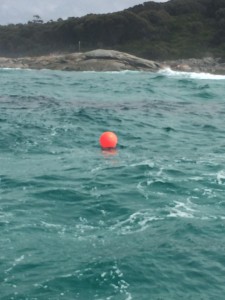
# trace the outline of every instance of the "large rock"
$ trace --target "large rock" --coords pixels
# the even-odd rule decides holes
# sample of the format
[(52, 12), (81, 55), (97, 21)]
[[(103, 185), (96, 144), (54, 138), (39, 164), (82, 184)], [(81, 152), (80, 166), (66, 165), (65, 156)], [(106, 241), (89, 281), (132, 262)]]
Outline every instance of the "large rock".
[(98, 49), (89, 52), (83, 53), (76, 53), (60, 55), (52, 55), (36, 57), (27, 57), (14, 59), (6, 58), (0, 58), (0, 67), (19, 68), (42, 69), (64, 70), (87, 71), (110, 71), (133, 70), (156, 71), (161, 68), (161, 64), (156, 62), (144, 59), (125, 53), (112, 50), (108, 50)]
[(149, 71), (154, 72), (164, 68), (169, 67), (174, 70), (188, 72), (206, 72), (216, 74), (225, 74), (225, 61), (219, 58), (186, 59), (180, 59), (173, 61), (167, 61), (160, 63), (153, 61), (144, 59), (122, 52), (111, 50), (97, 49), (89, 52), (81, 53), (61, 54), (35, 57), (9, 58), (0, 57), (0, 68), (19, 68), (42, 69), (81, 71), (111, 71), (134, 70)]
[(187, 72), (197, 72), (197, 73), (201, 72), (215, 74), (220, 74), (225, 75), (225, 62), (224, 60), (220, 58), (205, 57), (201, 59), (193, 59), (195, 58), (187, 59), (182, 59), (171, 61), (164, 62), (164, 67), (169, 67), (174, 70), (178, 71)]

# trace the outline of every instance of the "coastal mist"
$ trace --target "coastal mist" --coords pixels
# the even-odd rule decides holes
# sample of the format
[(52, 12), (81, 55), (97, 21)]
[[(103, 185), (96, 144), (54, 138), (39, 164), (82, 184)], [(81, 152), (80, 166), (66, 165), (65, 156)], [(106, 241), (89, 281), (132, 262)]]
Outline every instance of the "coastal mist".
[[(204, 74), (174, 72), (166, 70), (155, 73), (141, 72), (74, 72), (1, 69), (0, 76), (0, 300), (7, 300), (163, 300), (203, 300), (224, 300), (225, 290), (224, 280), (225, 276), (225, 112), (225, 76)], [(105, 131), (114, 131), (118, 137), (117, 149), (109, 151), (102, 150), (99, 145), (99, 137)]]

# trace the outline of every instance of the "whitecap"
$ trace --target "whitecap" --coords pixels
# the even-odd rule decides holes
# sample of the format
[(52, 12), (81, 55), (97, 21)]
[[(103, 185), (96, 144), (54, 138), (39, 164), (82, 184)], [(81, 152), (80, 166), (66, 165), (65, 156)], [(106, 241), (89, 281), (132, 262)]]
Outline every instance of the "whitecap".
[(57, 224), (48, 223), (43, 221), (41, 221), (41, 223), (44, 227), (49, 228), (53, 228), (60, 229), (63, 227), (61, 225)]
[[(133, 299), (131, 294), (129, 290), (130, 284), (125, 280), (123, 272), (121, 270), (116, 263), (111, 269), (110, 271), (102, 273), (101, 275), (104, 279), (105, 280), (106, 280), (105, 278), (107, 275), (116, 282), (110, 284), (110, 286), (114, 288), (115, 293), (119, 293), (124, 295), (126, 300), (131, 300)], [(110, 297), (106, 298), (109, 299), (110, 299)], [(103, 277), (102, 275), (103, 273), (104, 275)]]
[(3, 67), (4, 68), (0, 68), (2, 70), (22, 70), (22, 68), (15, 68)]
[(11, 221), (9, 220), (13, 218), (13, 214), (12, 213), (8, 213), (2, 212), (0, 210), (0, 222), (7, 224)]
[[(136, 70), (132, 70), (124, 69), (126, 70), (114, 71), (101, 71), (101, 73), (110, 74), (125, 74), (129, 73), (131, 74), (140, 73), (143, 71)], [(99, 71), (95, 71), (93, 72), (99, 73)], [(88, 71), (83, 71), (86, 72), (90, 72)]]
[(158, 73), (168, 76), (175, 77), (180, 77), (194, 79), (211, 80), (225, 80), (225, 75), (219, 75), (207, 73), (199, 72), (201, 73), (193, 72), (189, 72), (175, 71), (169, 68), (165, 68), (165, 69), (159, 71)]
[(6, 270), (5, 269), (5, 273), (8, 273), (12, 271), (13, 269), (14, 268), (19, 264), (25, 259), (25, 255), (21, 255), (21, 256), (14, 259), (14, 262), (13, 262), (11, 267)]
[(217, 180), (218, 184), (222, 185), (223, 184), (225, 183), (225, 171), (223, 170), (222, 170), (218, 172), (217, 175)]
[(101, 166), (96, 166), (98, 167), (93, 167), (95, 168), (91, 169), (91, 173), (95, 173), (98, 172), (98, 171), (103, 169), (103, 167)]
[[(142, 182), (139, 182), (137, 185), (137, 189), (140, 193), (141, 194), (147, 199), (148, 199), (148, 192), (146, 191), (144, 186), (142, 186)], [(153, 181), (148, 181), (147, 183), (149, 186), (152, 182)]]
[(136, 163), (130, 165), (130, 167), (143, 166), (147, 165), (149, 168), (154, 168), (155, 164), (153, 161), (149, 160), (146, 160)]
[(148, 211), (144, 210), (142, 211), (138, 211), (132, 214), (126, 219), (117, 223), (109, 228), (114, 231), (115, 230), (119, 234), (124, 235), (131, 234), (144, 231), (145, 230), (150, 226), (153, 221), (163, 220), (165, 218), (154, 216), (150, 210)]
[(174, 200), (175, 206), (171, 208), (167, 217), (173, 217), (190, 218), (194, 218), (194, 214), (195, 210), (191, 207), (192, 203), (191, 203), (190, 199), (187, 199), (187, 202), (185, 203), (177, 201), (175, 201)]
[(190, 177), (189, 180), (198, 181), (202, 181), (203, 179), (203, 177), (199, 176), (192, 176), (194, 177)]

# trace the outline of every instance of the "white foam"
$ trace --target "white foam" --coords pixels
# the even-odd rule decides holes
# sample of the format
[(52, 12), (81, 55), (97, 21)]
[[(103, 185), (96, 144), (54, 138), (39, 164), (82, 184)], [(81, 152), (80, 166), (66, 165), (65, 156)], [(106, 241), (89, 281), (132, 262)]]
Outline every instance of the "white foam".
[(162, 220), (163, 220), (163, 218), (152, 215), (152, 213), (149, 209), (149, 211), (144, 210), (142, 211), (138, 211), (129, 216), (126, 220), (121, 221), (111, 227), (111, 230), (116, 230), (118, 234), (126, 235), (144, 231), (145, 230), (150, 226), (153, 221)]
[[(139, 182), (137, 185), (137, 189), (140, 193), (141, 194), (148, 200), (148, 191), (146, 191), (144, 186), (142, 186), (142, 182)], [(148, 181), (147, 184), (150, 185), (152, 182), (152, 181)], [(149, 184), (148, 183), (149, 182)]]
[(173, 77), (179, 77), (195, 79), (212, 80), (225, 80), (225, 75), (218, 75), (207, 73), (185, 72), (171, 70), (170, 68), (166, 68), (164, 69), (159, 71), (158, 73), (168, 76)]
[(21, 68), (15, 68), (3, 67), (4, 68), (0, 68), (2, 70), (21, 70)]
[(146, 165), (150, 167), (148, 168), (154, 168), (155, 165), (153, 161), (149, 160), (144, 160), (146, 161), (143, 161), (129, 165), (132, 167), (141, 166), (145, 166)]
[(193, 218), (195, 217), (191, 214), (180, 210), (178, 210), (174, 208), (170, 213), (168, 216), (169, 217), (173, 217), (188, 218)]
[(13, 214), (12, 213), (8, 213), (2, 212), (0, 210), (0, 221), (3, 223), (9, 224), (8, 223), (11, 221), (9, 220), (13, 218)]
[(91, 173), (95, 173), (98, 172), (98, 171), (103, 169), (103, 167), (101, 166), (96, 166), (98, 167), (94, 167), (91, 171)]
[(218, 184), (222, 185), (223, 184), (225, 183), (225, 171), (223, 170), (222, 170), (218, 172), (217, 175), (217, 180)]
[(25, 255), (21, 255), (20, 257), (16, 258), (15, 258), (14, 262), (13, 262), (11, 267), (6, 270), (5, 269), (5, 273), (8, 273), (12, 271), (14, 267), (15, 267), (23, 261), (25, 257)]
[(130, 74), (135, 73), (140, 73), (140, 71), (136, 70), (122, 70), (120, 71), (102, 71), (103, 73), (114, 74), (123, 74), (132, 73)]
[(18, 71), (23, 70), (30, 71), (34, 71), (34, 69), (25, 68), (21, 68), (17, 67), (18, 68), (13, 68), (3, 67), (5, 68), (0, 68), (0, 70), (10, 70), (11, 71), (20, 70)]
[(132, 300), (132, 296), (130, 292), (129, 293), (129, 288), (130, 284), (124, 279), (124, 275), (122, 271), (119, 268), (117, 264), (110, 270), (110, 277), (113, 279), (117, 278), (118, 279), (117, 283), (111, 285), (114, 289), (117, 294), (119, 290), (119, 293), (124, 295), (126, 298), (126, 300)]
[(203, 177), (199, 176), (192, 176), (194, 177), (190, 177), (189, 180), (198, 181), (202, 181), (203, 179)]
[(43, 221), (41, 221), (41, 223), (44, 227), (49, 228), (58, 228), (56, 229), (61, 228), (61, 225), (57, 224), (48, 223)]
[(24, 260), (25, 256), (23, 255), (21, 255), (21, 256), (15, 259), (15, 263), (19, 263)]
[(190, 218), (194, 218), (193, 212), (194, 214), (195, 210), (190, 207), (191, 203), (192, 202), (188, 199), (187, 198), (187, 203), (180, 202), (178, 201), (174, 201), (175, 205), (170, 211), (168, 217), (173, 217)]

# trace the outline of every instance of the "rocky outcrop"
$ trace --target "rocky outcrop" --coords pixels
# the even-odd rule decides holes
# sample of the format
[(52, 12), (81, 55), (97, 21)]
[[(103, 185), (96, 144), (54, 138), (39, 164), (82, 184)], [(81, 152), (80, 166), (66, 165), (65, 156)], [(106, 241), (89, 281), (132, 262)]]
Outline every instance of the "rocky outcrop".
[(214, 74), (218, 74), (225, 75), (225, 59), (208, 57), (204, 57), (206, 58), (198, 59), (183, 59), (171, 61), (166, 61), (163, 63), (164, 67), (169, 67), (173, 70), (187, 72), (197, 72), (197, 73), (201, 72)]
[(188, 72), (203, 72), (215, 74), (225, 74), (225, 60), (218, 58), (211, 58), (211, 57), (200, 59), (182, 59), (171, 61), (157, 62), (140, 58), (129, 54), (113, 50), (108, 50), (99, 49), (83, 53), (78, 53), (51, 55), (35, 57), (9, 58), (0, 57), (0, 68), (18, 68), (41, 69), (63, 70), (72, 71), (111, 71), (134, 70), (155, 72), (161, 69), (169, 67), (173, 70)]
[(19, 68), (40, 69), (44, 69), (76, 71), (112, 71), (133, 70), (156, 71), (162, 67), (160, 63), (144, 59), (125, 53), (117, 51), (110, 50), (97, 49), (89, 52), (81, 53), (77, 53), (56, 55), (52, 55), (36, 57), (28, 57), (12, 59), (13, 58), (0, 58), (0, 68)]

